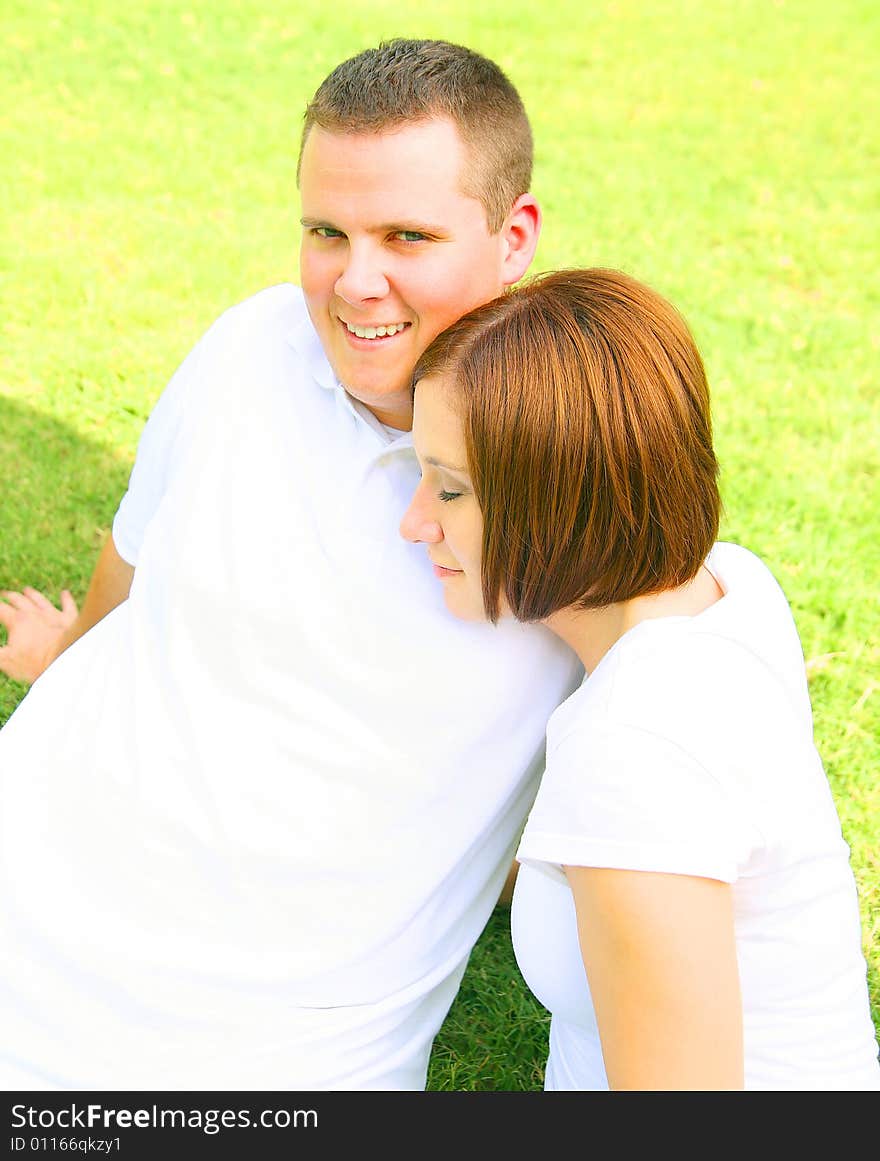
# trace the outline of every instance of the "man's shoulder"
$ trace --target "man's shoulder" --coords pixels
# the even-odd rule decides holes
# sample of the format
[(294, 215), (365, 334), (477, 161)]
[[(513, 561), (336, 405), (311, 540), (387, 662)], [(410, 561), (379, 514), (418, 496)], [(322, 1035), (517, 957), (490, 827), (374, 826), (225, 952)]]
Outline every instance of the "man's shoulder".
[(231, 307), (218, 317), (204, 337), (203, 346), (213, 367), (231, 369), (244, 363), (252, 370), (259, 365), (276, 366), (283, 364), (289, 371), (296, 366), (313, 379), (332, 385), (333, 377), (321, 344), (312, 324), (301, 288), (291, 283), (282, 283), (261, 290)]
[(302, 289), (291, 283), (281, 283), (263, 289), (232, 306), (219, 317), (215, 326), (248, 327), (293, 334), (304, 324), (310, 324)]

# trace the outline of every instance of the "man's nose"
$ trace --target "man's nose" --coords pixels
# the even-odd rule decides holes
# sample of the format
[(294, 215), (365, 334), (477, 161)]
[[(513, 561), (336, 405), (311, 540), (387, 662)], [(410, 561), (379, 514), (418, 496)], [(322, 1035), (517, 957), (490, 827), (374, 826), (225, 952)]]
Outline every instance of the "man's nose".
[(335, 285), (335, 293), (351, 305), (359, 305), (366, 301), (385, 298), (389, 291), (389, 285), (381, 260), (381, 253), (373, 244), (367, 242), (350, 244), (344, 267)]
[(404, 539), (413, 543), (438, 543), (444, 538), (439, 522), (432, 518), (423, 498), (423, 485), (420, 485), (415, 494), (401, 520), (399, 528), (400, 534)]

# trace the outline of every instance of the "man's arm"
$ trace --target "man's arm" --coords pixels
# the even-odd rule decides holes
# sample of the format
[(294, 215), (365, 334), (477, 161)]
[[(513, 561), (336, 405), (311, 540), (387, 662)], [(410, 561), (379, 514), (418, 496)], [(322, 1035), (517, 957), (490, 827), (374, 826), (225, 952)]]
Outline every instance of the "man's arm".
[(36, 680), (56, 657), (128, 597), (135, 569), (116, 552), (112, 536), (108, 536), (95, 567), (82, 608), (78, 610), (72, 595), (65, 589), (61, 595), (61, 610), (57, 609), (44, 595), (32, 588), (26, 588), (21, 592), (4, 592), (5, 603), (0, 600), (0, 622), (7, 630), (7, 644), (0, 649), (0, 671), (13, 679), (30, 683)]
[[(128, 597), (135, 570), (117, 552), (111, 533), (99, 556), (81, 611), (69, 591), (62, 592), (60, 610), (41, 593), (29, 586), (21, 592), (0, 592), (0, 623), (7, 631), (7, 644), (0, 649), (0, 672), (22, 682), (34, 682), (53, 660)], [(211, 328), (183, 361), (160, 396), (142, 432), (128, 489), (114, 519), (114, 527), (121, 536), (120, 545), (131, 556), (137, 551), (146, 526), (158, 507), (165, 489), (176, 439), (192, 392), (199, 379), (199, 365)]]
[(519, 868), (519, 863), (514, 859), (509, 870), (498, 901), (498, 905), (511, 906), (517, 875)]

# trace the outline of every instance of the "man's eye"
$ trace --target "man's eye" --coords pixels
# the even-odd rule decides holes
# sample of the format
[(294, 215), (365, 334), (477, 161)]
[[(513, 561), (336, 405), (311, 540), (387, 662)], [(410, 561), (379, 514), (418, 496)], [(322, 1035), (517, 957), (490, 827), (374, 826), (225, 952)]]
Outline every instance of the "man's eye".
[(419, 232), (415, 231), (402, 230), (397, 232), (394, 237), (405, 242), (416, 242), (425, 240), (425, 235)]
[(438, 494), (438, 498), (443, 502), (449, 502), (459, 497), (463, 493), (441, 490)]
[(312, 232), (319, 237), (331, 239), (341, 237), (343, 232), (330, 227), (315, 227)]

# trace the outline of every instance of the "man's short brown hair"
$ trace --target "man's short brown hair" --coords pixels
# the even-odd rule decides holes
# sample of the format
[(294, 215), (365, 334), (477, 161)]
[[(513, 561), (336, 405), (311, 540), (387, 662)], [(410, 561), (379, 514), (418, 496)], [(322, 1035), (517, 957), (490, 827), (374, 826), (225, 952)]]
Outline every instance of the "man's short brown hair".
[(448, 375), (463, 423), (471, 481), (484, 518), (482, 561), (484, 605), (491, 620), (499, 618), (501, 593), (518, 619), (536, 622), (565, 607), (597, 608), (682, 585), (695, 576), (717, 537), (720, 513), (718, 467), (712, 444), (709, 394), (703, 364), (687, 325), (675, 309), (657, 293), (617, 270), (563, 270), (539, 277), (465, 316), (435, 339), (417, 362), (412, 382), (433, 374)]
[(306, 110), (299, 159), (311, 129), (316, 126), (333, 133), (376, 133), (435, 118), (448, 118), (455, 123), (470, 159), (462, 180), (462, 193), (479, 199), (485, 208), (490, 233), (497, 234), (516, 199), (530, 189), (533, 149), (530, 124), (517, 91), (497, 64), (465, 47), (440, 40), (393, 39), (342, 62), (324, 79)]

